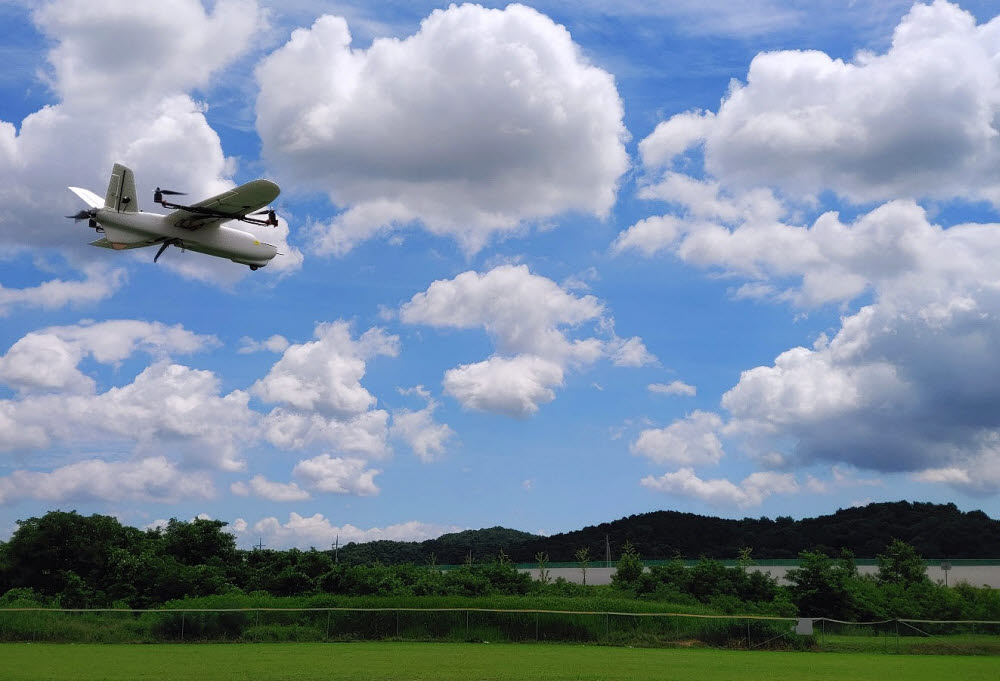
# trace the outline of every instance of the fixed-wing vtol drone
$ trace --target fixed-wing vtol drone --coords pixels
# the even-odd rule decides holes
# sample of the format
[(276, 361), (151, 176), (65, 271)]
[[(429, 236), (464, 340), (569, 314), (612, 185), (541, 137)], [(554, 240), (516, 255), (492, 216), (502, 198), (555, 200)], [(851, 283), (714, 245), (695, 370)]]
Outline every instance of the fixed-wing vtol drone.
[(161, 244), (153, 262), (171, 245), (244, 264), (255, 270), (266, 265), (278, 253), (275, 246), (261, 241), (251, 233), (222, 225), (233, 220), (254, 224), (274, 226), (278, 224), (274, 209), (259, 210), (272, 202), (281, 192), (274, 182), (263, 179), (255, 180), (189, 206), (173, 203), (163, 197), (183, 194), (175, 191), (155, 189), (154, 202), (174, 211), (166, 215), (142, 212), (138, 209), (133, 173), (128, 167), (115, 163), (105, 198), (88, 190), (76, 187), (68, 188), (91, 207), (69, 217), (78, 220), (88, 220), (89, 226), (105, 236), (89, 244), (118, 251)]

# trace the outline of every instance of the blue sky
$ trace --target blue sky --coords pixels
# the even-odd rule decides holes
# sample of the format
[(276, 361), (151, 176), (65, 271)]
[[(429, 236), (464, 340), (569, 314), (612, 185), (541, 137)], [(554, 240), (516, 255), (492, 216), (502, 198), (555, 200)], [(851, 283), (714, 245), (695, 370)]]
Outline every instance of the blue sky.
[[(821, 2), (677, 2), (651, 9), (644, 3), (560, 2), (508, 6), (180, 0), (159, 4), (61, 1), (0, 4), (3, 23), (0, 130), (0, 538), (22, 519), (56, 508), (112, 514), (137, 527), (203, 514), (228, 521), (242, 545), (325, 547), (335, 540), (425, 539), (449, 530), (501, 525), (547, 534), (660, 508), (726, 516), (811, 516), (874, 500), (930, 500), (1000, 514), (1000, 361), (993, 350), (1000, 340), (1000, 172), (1000, 24), (986, 3)], [(279, 183), (279, 226), (258, 229), (284, 253), (261, 271), (172, 248), (154, 265), (152, 249), (117, 252), (92, 248), (89, 229), (64, 218), (82, 208), (67, 184), (103, 193), (114, 161), (133, 168), (143, 209), (157, 184), (204, 197), (261, 176)]]

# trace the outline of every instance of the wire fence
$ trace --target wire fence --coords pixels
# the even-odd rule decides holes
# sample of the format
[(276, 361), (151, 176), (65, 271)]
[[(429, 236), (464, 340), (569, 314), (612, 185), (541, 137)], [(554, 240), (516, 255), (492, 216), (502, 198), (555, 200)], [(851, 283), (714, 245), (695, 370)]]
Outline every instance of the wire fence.
[(897, 619), (872, 622), (848, 622), (824, 618), (792, 618), (740, 615), (697, 615), (681, 613), (649, 613), (463, 608), (416, 609), (412, 608), (294, 608), (160, 609), (153, 610), (10, 608), (0, 610), (0, 641), (137, 643), (329, 641), (385, 640), (499, 642), (571, 642), (642, 646), (700, 645), (747, 649), (808, 649), (894, 653), (1000, 654), (1000, 621), (940, 621)]

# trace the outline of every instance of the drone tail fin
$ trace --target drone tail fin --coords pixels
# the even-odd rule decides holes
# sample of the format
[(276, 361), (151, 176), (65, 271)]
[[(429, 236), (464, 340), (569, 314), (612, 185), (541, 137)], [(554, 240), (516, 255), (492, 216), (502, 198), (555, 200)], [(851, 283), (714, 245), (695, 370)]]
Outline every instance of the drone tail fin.
[(119, 212), (139, 212), (136, 194), (133, 171), (121, 164), (115, 163), (113, 167), (112, 173), (105, 199), (104, 207)]

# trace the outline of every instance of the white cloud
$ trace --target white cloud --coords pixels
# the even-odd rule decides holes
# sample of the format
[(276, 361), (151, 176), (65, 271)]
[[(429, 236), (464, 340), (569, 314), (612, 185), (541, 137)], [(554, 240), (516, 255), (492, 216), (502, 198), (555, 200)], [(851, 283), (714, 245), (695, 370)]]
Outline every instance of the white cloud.
[(36, 286), (17, 289), (0, 286), (0, 316), (5, 316), (16, 306), (37, 307), (45, 309), (53, 309), (71, 305), (78, 305), (97, 302), (106, 299), (116, 292), (127, 280), (126, 271), (122, 269), (112, 269), (99, 265), (92, 265), (83, 268), (85, 280), (67, 281), (58, 279), (46, 281)]
[(415, 394), (426, 400), (426, 406), (419, 410), (402, 409), (394, 411), (390, 434), (405, 441), (422, 461), (428, 462), (443, 454), (448, 443), (456, 434), (447, 424), (440, 424), (434, 421), (433, 415), (439, 405), (421, 385), (409, 390), (400, 390), (401, 394)]
[(626, 339), (615, 339), (607, 344), (613, 365), (621, 367), (639, 367), (657, 363), (657, 358), (646, 347), (639, 336)]
[(302, 413), (278, 407), (266, 415), (263, 424), (264, 434), (267, 441), (283, 449), (302, 449), (314, 444), (327, 445), (345, 453), (380, 458), (391, 453), (386, 440), (388, 433), (388, 413), (384, 410), (372, 410), (347, 419), (328, 418), (316, 413)]
[(572, 295), (548, 278), (531, 273), (526, 265), (501, 265), (483, 274), (468, 270), (449, 280), (439, 280), (432, 283), (425, 292), (418, 293), (400, 308), (400, 319), (407, 324), (424, 324), (436, 327), (465, 329), (483, 327), (495, 341), (500, 352), (506, 354), (532, 354), (560, 361), (572, 360), (587, 362), (595, 360), (602, 352), (601, 344), (595, 339), (570, 341), (561, 329), (600, 319), (605, 311), (603, 304), (591, 295), (579, 297)]
[(496, 235), (508, 234), (527, 223), (569, 211), (606, 215), (614, 202), (618, 179), (627, 168), (623, 107), (611, 75), (587, 62), (566, 29), (534, 10), (517, 4), (498, 11), (471, 4), (431, 12), (414, 35), (404, 39), (376, 39), (368, 49), (353, 49), (347, 24), (341, 17), (323, 16), (309, 29), (296, 29), (288, 43), (265, 59), (258, 68), (257, 126), (266, 158), (295, 184), (329, 192), (330, 200), (347, 209), (317, 233), (317, 251), (340, 254), (376, 234), (417, 222), (433, 233), (455, 237), (466, 251), (477, 251)]
[(717, 434), (722, 426), (722, 419), (715, 413), (696, 411), (665, 428), (643, 430), (629, 449), (635, 454), (640, 454), (658, 463), (686, 464), (693, 465), (718, 463), (724, 455), (723, 446)]
[(266, 439), (281, 448), (298, 449), (313, 443), (329, 444), (341, 451), (369, 456), (382, 456), (388, 453), (388, 412), (373, 408), (378, 401), (360, 382), (365, 373), (367, 360), (381, 355), (396, 356), (399, 351), (399, 338), (375, 327), (354, 339), (347, 321), (317, 324), (314, 334), (316, 341), (286, 346), (282, 355), (265, 376), (251, 387), (252, 393), (267, 402), (281, 404), (266, 416), (264, 426)]
[(563, 369), (556, 363), (531, 355), (521, 355), (511, 358), (495, 356), (481, 362), (459, 366), (446, 372), (443, 383), (445, 392), (454, 397), (467, 408), (498, 413), (517, 418), (526, 418), (537, 412), (539, 406), (555, 399), (554, 388), (563, 385)]
[(164, 357), (170, 353), (191, 353), (219, 344), (213, 336), (195, 334), (178, 325), (170, 326), (157, 322), (146, 322), (135, 320), (110, 320), (102, 322), (85, 321), (73, 326), (49, 327), (26, 335), (14, 343), (0, 359), (0, 382), (16, 387), (21, 391), (42, 390), (56, 390), (66, 392), (93, 392), (94, 381), (76, 367), (85, 356), (105, 364), (121, 362), (139, 349), (157, 357)]
[(293, 482), (289, 483), (280, 483), (267, 480), (263, 475), (255, 475), (247, 482), (238, 481), (230, 485), (230, 491), (239, 496), (254, 496), (277, 502), (288, 502), (305, 500), (310, 498), (309, 493)]
[[(576, 296), (549, 279), (532, 273), (526, 265), (500, 265), (485, 273), (465, 272), (450, 280), (438, 280), (400, 307), (400, 318), (404, 323), (456, 329), (483, 328), (495, 343), (498, 353), (483, 361), (462, 365), (447, 371), (444, 378), (445, 392), (459, 400), (465, 407), (523, 418), (535, 413), (540, 405), (555, 399), (554, 388), (562, 385), (565, 371), (590, 364), (603, 357), (609, 357), (616, 366), (638, 366), (656, 361), (639, 337), (623, 339), (614, 334), (614, 320), (607, 315), (605, 307), (594, 295)], [(607, 340), (598, 337), (570, 338), (573, 331), (588, 323)]]
[(366, 412), (377, 400), (359, 383), (365, 372), (366, 360), (379, 355), (398, 355), (398, 337), (387, 335), (379, 328), (370, 329), (356, 341), (351, 336), (350, 325), (342, 320), (328, 324), (318, 324), (315, 330), (315, 341), (288, 346), (266, 376), (255, 383), (251, 390), (256, 395), (267, 402), (284, 404), (301, 411), (316, 412), (330, 417), (347, 418)]
[(346, 524), (339, 526), (333, 525), (329, 519), (318, 513), (306, 517), (292, 511), (284, 524), (275, 517), (267, 517), (253, 524), (253, 535), (262, 537), (266, 544), (274, 548), (305, 547), (312, 546), (323, 548), (333, 545), (338, 538), (341, 546), (350, 542), (364, 542), (381, 540), (402, 541), (421, 541), (437, 537), (444, 533), (461, 531), (461, 527), (436, 525), (413, 521), (387, 526), (383, 528), (375, 527), (365, 529)]
[(697, 388), (684, 382), (679, 380), (675, 380), (668, 384), (658, 383), (649, 384), (648, 389), (650, 392), (667, 395), (694, 396), (697, 394)]
[(347, 457), (332, 457), (327, 453), (313, 458), (299, 461), (293, 470), (293, 474), (304, 481), (308, 488), (318, 492), (337, 494), (350, 494), (360, 496), (373, 496), (380, 492), (374, 481), (374, 477), (382, 470), (366, 468), (367, 463), (364, 459)]
[(640, 147), (647, 164), (667, 166), (673, 157), (696, 144), (703, 144), (706, 170), (729, 186), (772, 185), (792, 194), (816, 194), (828, 188), (856, 202), (886, 200), (902, 196), (986, 199), (1000, 206), (1000, 142), (995, 121), (1000, 109), (1000, 74), (997, 70), (999, 19), (977, 26), (973, 16), (952, 4), (939, 0), (929, 5), (916, 3), (895, 29), (890, 49), (883, 55), (860, 51), (850, 63), (816, 51), (776, 51), (757, 54), (750, 66), (745, 83), (733, 82), (717, 112), (688, 112), (666, 121)]
[(172, 462), (160, 456), (127, 462), (110, 462), (98, 459), (89, 459), (57, 468), (49, 472), (15, 471), (8, 476), (0, 477), (0, 504), (9, 504), (25, 499), (32, 499), (51, 503), (82, 500), (165, 502), (171, 503), (183, 499), (206, 499), (214, 496), (214, 488), (210, 477), (204, 473), (184, 473)]
[(219, 391), (220, 381), (213, 372), (193, 369), (166, 361), (158, 361), (145, 369), (129, 384), (96, 394), (51, 394), (29, 395), (21, 399), (0, 401), (0, 450), (47, 447), (56, 443), (78, 447), (91, 443), (131, 443), (137, 454), (157, 454), (168, 448), (180, 455), (188, 464), (234, 470), (242, 469), (241, 445), (256, 438), (257, 414), (248, 409), (248, 394), (238, 390), (222, 396)]
[(640, 483), (643, 487), (659, 492), (706, 502), (715, 506), (736, 506), (742, 508), (758, 506), (768, 497), (773, 494), (795, 493), (800, 489), (792, 474), (783, 474), (771, 472), (757, 472), (751, 474), (737, 485), (726, 479), (714, 479), (704, 480), (698, 477), (690, 467), (684, 467), (673, 473), (666, 473), (658, 478), (651, 476), (642, 479)]
[(242, 337), (239, 342), (240, 346), (237, 352), (240, 354), (249, 354), (264, 351), (276, 353), (282, 353), (289, 347), (290, 343), (285, 337), (279, 334), (275, 334), (260, 342), (248, 337)]

